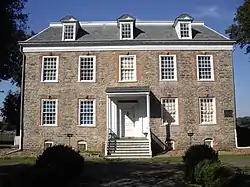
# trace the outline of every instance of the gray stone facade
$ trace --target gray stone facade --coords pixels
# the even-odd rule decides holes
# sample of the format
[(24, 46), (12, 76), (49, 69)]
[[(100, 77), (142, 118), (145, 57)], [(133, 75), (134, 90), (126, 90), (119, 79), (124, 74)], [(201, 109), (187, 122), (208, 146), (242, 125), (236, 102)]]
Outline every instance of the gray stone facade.
[[(232, 149), (235, 145), (235, 108), (234, 93), (232, 59), (232, 55), (231, 51), (115, 51), (91, 52), (88, 54), (96, 56), (96, 82), (92, 83), (88, 83), (78, 82), (78, 60), (80, 55), (87, 55), (87, 52), (56, 52), (34, 53), (26, 53), (25, 81), (24, 96), (24, 127), (23, 148), (31, 150), (42, 150), (44, 147), (44, 141), (49, 140), (53, 141), (58, 144), (68, 144), (69, 138), (65, 135), (72, 132), (71, 146), (76, 147), (79, 140), (83, 140), (87, 142), (89, 150), (103, 152), (107, 135), (106, 108), (106, 95), (105, 91), (107, 87), (126, 86), (149, 86), (151, 90), (151, 113), (150, 126), (153, 133), (164, 142), (169, 138), (175, 140), (175, 148), (180, 150), (187, 148), (189, 144), (189, 138), (186, 133), (191, 129), (194, 133), (193, 138), (193, 143), (203, 143), (205, 138), (214, 138), (214, 148), (221, 150)], [(78, 127), (78, 99), (88, 98), (96, 98), (96, 127)], [(131, 83), (119, 83), (118, 80), (119, 67), (118, 69), (119, 55), (124, 55), (128, 53), (132, 55), (136, 55), (137, 73), (137, 82)], [(163, 97), (178, 97), (179, 119), (179, 126), (162, 126), (160, 100)], [(41, 126), (41, 98), (58, 98), (58, 127), (53, 127)], [(177, 61), (177, 76), (178, 80), (170, 82), (159, 81), (159, 55), (170, 54), (176, 55)], [(208, 97), (216, 97), (216, 111), (217, 125), (201, 125), (199, 117), (199, 97)], [(48, 55), (59, 56), (59, 72), (58, 83), (45, 83), (41, 82), (42, 57)], [(204, 54), (213, 55), (214, 71), (214, 81), (201, 82), (197, 81), (197, 72), (196, 55), (201, 55)], [(233, 117), (224, 117), (224, 110), (233, 110)]]

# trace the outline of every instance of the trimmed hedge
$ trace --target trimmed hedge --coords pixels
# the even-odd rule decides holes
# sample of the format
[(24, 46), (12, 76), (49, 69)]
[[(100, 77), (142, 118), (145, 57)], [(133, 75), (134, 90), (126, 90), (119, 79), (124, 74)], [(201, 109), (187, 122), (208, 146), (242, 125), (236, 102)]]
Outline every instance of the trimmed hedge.
[(195, 183), (194, 173), (196, 165), (200, 163), (201, 161), (206, 160), (206, 159), (211, 161), (212, 162), (217, 162), (218, 160), (218, 153), (214, 150), (206, 145), (193, 145), (186, 151), (184, 156), (183, 157), (183, 161), (185, 165), (184, 174), (185, 180), (191, 182), (191, 183)]

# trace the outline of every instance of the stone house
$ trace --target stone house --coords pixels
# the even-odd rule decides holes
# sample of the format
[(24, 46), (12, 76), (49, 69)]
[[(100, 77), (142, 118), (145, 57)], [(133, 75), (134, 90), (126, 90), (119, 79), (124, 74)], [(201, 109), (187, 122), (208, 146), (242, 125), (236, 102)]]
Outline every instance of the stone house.
[(197, 21), (187, 14), (182, 14), (173, 21), (139, 21), (126, 13), (114, 21), (82, 22), (71, 16), (66, 16), (58, 22), (50, 23), (49, 27), (25, 41), (20, 43), (25, 57), (24, 68), (23, 130), (22, 145), (24, 150), (40, 151), (47, 147), (57, 144), (66, 144), (82, 151), (97, 151), (102, 152), (108, 157), (150, 157), (156, 153), (172, 149), (177, 150), (184, 150), (191, 144), (205, 143), (219, 150), (235, 148), (235, 103), (232, 58), (233, 41), (207, 26), (201, 21)]

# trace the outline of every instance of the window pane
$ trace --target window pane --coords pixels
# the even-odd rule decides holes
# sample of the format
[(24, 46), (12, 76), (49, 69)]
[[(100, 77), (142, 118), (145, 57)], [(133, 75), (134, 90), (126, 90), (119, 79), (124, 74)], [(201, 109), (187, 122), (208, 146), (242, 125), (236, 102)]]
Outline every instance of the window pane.
[(214, 103), (214, 99), (212, 98), (201, 98), (200, 101), (200, 113), (201, 123), (215, 123), (215, 114), (214, 107), (215, 109)]
[(198, 56), (198, 67), (199, 73), (198, 77), (199, 75), (199, 80), (211, 80), (212, 78), (212, 71), (211, 60), (211, 56)]
[(81, 57), (80, 60), (80, 81), (93, 81), (94, 79), (94, 57)]
[(189, 24), (191, 23), (180, 23), (180, 32), (181, 38), (186, 38), (190, 37), (189, 28)]
[(92, 100), (82, 100), (80, 101), (79, 112), (80, 117), (79, 121), (80, 125), (94, 125), (94, 101)]
[(74, 25), (65, 25), (64, 28), (64, 40), (73, 40), (74, 38)]
[(43, 60), (43, 81), (53, 81), (57, 80), (57, 57), (44, 57)]
[(132, 35), (130, 34), (132, 34), (131, 31), (131, 24), (129, 23), (122, 23), (121, 26), (121, 38), (124, 39), (130, 39)]
[(161, 79), (164, 80), (171, 80), (175, 79), (176, 75), (176, 71), (175, 66), (174, 56), (161, 56)]
[(121, 57), (120, 62), (120, 77), (121, 81), (131, 81), (136, 80), (135, 69), (135, 58), (132, 56), (129, 56), (125, 57)]
[(43, 100), (42, 103), (42, 125), (56, 125), (56, 114), (57, 116), (56, 107), (57, 107), (56, 104), (56, 100)]
[(173, 123), (177, 123), (177, 117), (178, 113), (177, 108), (177, 99), (175, 98), (165, 98), (167, 99), (162, 99), (163, 120), (164, 124), (166, 122), (170, 124)]

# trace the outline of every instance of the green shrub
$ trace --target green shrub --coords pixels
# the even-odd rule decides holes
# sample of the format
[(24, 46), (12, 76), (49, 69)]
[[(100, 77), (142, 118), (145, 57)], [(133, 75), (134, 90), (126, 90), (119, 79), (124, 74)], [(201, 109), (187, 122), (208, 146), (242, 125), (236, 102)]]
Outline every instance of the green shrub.
[(194, 174), (196, 182), (196, 183), (201, 185), (205, 187), (233, 187), (238, 186), (243, 187), (247, 186), (246, 181), (244, 178), (244, 174), (240, 173), (242, 172), (235, 171), (231, 168), (223, 166), (222, 165), (219, 161), (215, 162), (214, 162), (210, 160), (203, 160), (196, 166)]
[(202, 161), (206, 159), (210, 160), (213, 162), (219, 161), (218, 160), (218, 153), (211, 148), (206, 145), (195, 145), (193, 146), (192, 146), (186, 151), (184, 156), (183, 157), (183, 161), (185, 165), (184, 173), (185, 179), (185, 180), (195, 183), (194, 175), (194, 171), (197, 164)]
[(75, 151), (70, 147), (61, 145), (57, 145), (57, 146), (50, 147), (45, 150), (42, 155), (38, 156), (34, 167), (35, 171), (38, 174), (35, 176), (39, 176), (39, 180), (43, 181), (43, 179), (47, 181), (56, 181), (65, 184), (80, 176), (82, 174), (83, 170), (84, 162), (84, 158), (79, 154), (80, 153)]

